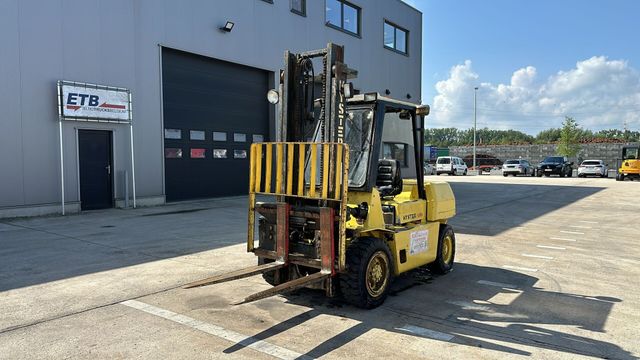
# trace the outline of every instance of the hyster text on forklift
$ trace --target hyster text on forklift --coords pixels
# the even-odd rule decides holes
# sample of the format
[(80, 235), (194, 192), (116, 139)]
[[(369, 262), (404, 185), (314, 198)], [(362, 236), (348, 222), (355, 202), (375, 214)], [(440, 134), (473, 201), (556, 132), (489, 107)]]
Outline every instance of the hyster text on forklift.
[[(329, 43), (326, 48), (297, 54), (285, 52), (285, 63), (280, 75), (279, 88), (268, 92), (268, 101), (278, 106), (279, 130), (277, 142), (255, 143), (251, 145), (247, 250), (258, 256), (258, 265), (187, 284), (186, 288), (208, 285), (260, 274), (273, 288), (249, 296), (241, 303), (250, 302), (303, 287), (323, 288), (328, 296), (340, 296), (349, 303), (364, 308), (374, 308), (385, 301), (393, 276), (427, 265), (434, 272), (444, 274), (452, 269), (455, 252), (455, 234), (447, 221), (455, 215), (455, 198), (449, 185), (444, 182), (423, 182), (423, 148), (424, 117), (429, 113), (429, 107), (383, 97), (375, 93), (355, 94), (351, 83), (346, 80), (356, 73), (344, 65), (344, 47)], [(417, 178), (413, 180), (401, 179), (400, 164), (396, 159), (380, 159), (384, 124), (396, 121), (395, 128), (404, 127), (413, 135), (413, 148)], [(322, 68), (317, 74), (313, 61)], [(255, 239), (256, 221), (259, 237)]]

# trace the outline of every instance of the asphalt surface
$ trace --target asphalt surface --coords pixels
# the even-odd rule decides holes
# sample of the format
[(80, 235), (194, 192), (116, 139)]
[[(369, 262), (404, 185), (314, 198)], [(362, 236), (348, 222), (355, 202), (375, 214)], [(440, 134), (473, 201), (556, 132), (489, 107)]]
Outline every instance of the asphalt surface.
[(386, 302), (376, 310), (359, 310), (312, 289), (242, 305), (231, 305), (246, 296), (269, 287), (259, 276), (235, 282), (185, 290), (181, 284), (256, 263), (253, 256), (245, 253), (246, 198), (230, 198), (142, 209), (97, 211), (76, 216), (23, 219), (0, 222), (0, 359), (65, 358), (253, 358), (439, 358), (443, 357), (497, 359), (519, 357), (558, 359), (588, 358), (635, 359), (640, 355), (639, 331), (640, 315), (640, 254), (637, 231), (640, 218), (640, 182), (617, 182), (612, 179), (467, 177), (430, 176), (426, 179), (450, 181), (457, 197), (458, 215), (451, 221), (457, 236), (456, 264), (452, 273), (437, 278), (424, 269), (398, 277)]

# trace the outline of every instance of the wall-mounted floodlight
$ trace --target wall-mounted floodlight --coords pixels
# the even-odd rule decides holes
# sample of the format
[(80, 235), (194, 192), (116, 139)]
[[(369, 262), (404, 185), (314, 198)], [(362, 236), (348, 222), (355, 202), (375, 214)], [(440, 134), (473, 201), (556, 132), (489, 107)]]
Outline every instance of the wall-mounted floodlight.
[(234, 23), (230, 21), (226, 21), (225, 25), (219, 28), (222, 31), (227, 32), (231, 32), (234, 26)]
[(274, 89), (270, 89), (267, 94), (267, 98), (268, 102), (275, 105), (276, 104), (279, 102), (279, 92)]

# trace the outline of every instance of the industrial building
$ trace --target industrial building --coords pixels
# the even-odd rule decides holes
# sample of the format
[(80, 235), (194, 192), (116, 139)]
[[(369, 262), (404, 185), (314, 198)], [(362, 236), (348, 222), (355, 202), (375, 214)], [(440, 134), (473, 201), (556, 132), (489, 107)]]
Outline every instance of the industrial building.
[[(345, 46), (345, 62), (359, 73), (352, 83), (361, 92), (377, 92), (393, 98), (420, 103), (422, 13), (399, 0), (225, 0), (207, 1), (147, 0), (73, 1), (68, 0), (0, 1), (0, 103), (4, 111), (0, 119), (0, 217), (28, 216), (59, 213), (64, 208), (68, 214), (91, 209), (132, 206), (134, 194), (137, 206), (159, 205), (168, 202), (246, 194), (248, 179), (247, 151), (251, 143), (274, 140), (275, 112), (265, 95), (276, 83), (285, 50), (296, 52), (325, 47), (329, 41)], [(61, 88), (65, 83), (99, 91), (119, 91), (130, 95), (128, 105), (114, 105), (77, 93)], [(66, 115), (65, 111), (97, 110), (118, 112), (121, 106), (130, 118), (119, 121)], [(383, 151), (397, 158), (408, 152), (411, 141), (389, 139)], [(91, 108), (93, 100), (101, 109)]]

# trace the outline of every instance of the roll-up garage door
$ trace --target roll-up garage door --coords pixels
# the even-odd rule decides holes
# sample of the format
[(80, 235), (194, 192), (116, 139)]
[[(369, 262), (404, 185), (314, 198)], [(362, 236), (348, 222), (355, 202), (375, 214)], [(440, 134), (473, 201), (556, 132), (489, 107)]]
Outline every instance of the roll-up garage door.
[(163, 48), (162, 54), (164, 123), (165, 188), (167, 201), (172, 201), (246, 194), (248, 190), (249, 150), (251, 142), (267, 141), (269, 132), (269, 105), (266, 99), (270, 72), (171, 49)]

